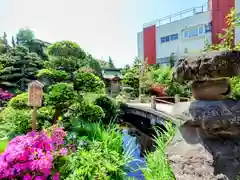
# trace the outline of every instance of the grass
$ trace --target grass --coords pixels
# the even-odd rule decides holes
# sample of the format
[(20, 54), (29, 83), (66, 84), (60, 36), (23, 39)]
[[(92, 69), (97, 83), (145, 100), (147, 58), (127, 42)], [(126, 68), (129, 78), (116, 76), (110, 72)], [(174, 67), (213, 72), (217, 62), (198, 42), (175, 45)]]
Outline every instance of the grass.
[(9, 140), (7, 139), (2, 139), (4, 140), (0, 140), (0, 153), (3, 153), (5, 150), (8, 144)]
[(175, 130), (170, 123), (166, 125), (167, 130), (168, 131), (166, 131), (162, 133), (158, 130), (155, 132), (157, 132), (157, 136), (155, 137), (156, 145), (156, 149), (155, 151), (151, 153), (147, 153), (146, 158), (146, 168), (143, 168), (142, 171), (146, 180), (174, 180), (175, 178), (170, 166), (170, 165), (165, 155), (165, 150), (166, 146), (170, 143), (175, 134)]

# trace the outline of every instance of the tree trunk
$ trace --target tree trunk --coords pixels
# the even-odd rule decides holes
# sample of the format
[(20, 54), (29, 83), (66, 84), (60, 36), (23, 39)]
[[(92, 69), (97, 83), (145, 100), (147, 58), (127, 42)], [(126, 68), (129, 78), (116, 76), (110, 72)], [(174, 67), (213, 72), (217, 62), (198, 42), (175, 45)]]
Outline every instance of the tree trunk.
[(61, 113), (61, 109), (60, 108), (56, 108), (55, 111), (53, 118), (53, 119), (52, 123), (55, 124), (57, 123), (59, 116), (60, 118)]

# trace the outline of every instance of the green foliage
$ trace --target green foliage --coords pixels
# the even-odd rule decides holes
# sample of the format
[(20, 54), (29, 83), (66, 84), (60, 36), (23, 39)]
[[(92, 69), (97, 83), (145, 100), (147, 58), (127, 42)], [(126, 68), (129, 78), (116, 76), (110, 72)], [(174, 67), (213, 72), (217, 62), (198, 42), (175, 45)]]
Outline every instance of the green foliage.
[(79, 71), (75, 73), (74, 86), (74, 90), (78, 91), (87, 92), (103, 92), (104, 90), (105, 85), (103, 81), (97, 76), (91, 73)]
[(4, 45), (4, 39), (2, 38), (0, 38), (0, 54), (6, 53), (6, 49), (7, 50), (5, 43)]
[[(240, 50), (240, 41), (235, 45), (234, 46), (235, 27), (238, 26), (239, 26), (240, 18), (238, 15), (237, 17), (237, 12), (235, 9), (231, 9), (229, 14), (226, 17), (226, 22), (228, 26), (228, 28), (223, 30), (223, 33), (219, 34), (220, 43), (218, 44), (214, 44), (212, 45), (206, 44), (205, 51), (218, 50)], [(240, 99), (240, 81), (239, 77), (234, 77), (230, 79), (232, 91), (232, 97), (236, 99)]]
[(109, 57), (108, 64), (109, 68), (115, 68), (115, 66), (111, 57)]
[(100, 95), (99, 97), (95, 99), (94, 104), (95, 104), (101, 107), (103, 110), (105, 114), (105, 116), (102, 121), (103, 121), (104, 124), (108, 124), (112, 122), (117, 114), (118, 107), (116, 102), (114, 101), (116, 100), (114, 100), (109, 97), (105, 95)]
[(132, 88), (133, 88), (133, 96), (137, 97), (139, 93), (139, 69), (138, 69), (135, 67), (130, 69), (124, 74), (124, 79), (122, 81), (123, 85), (128, 86)]
[(175, 134), (175, 130), (172, 126), (171, 124), (166, 124), (167, 130), (166, 132), (160, 133), (162, 131), (157, 130), (156, 145), (156, 150), (152, 153), (148, 153), (146, 157), (146, 164), (147, 168), (142, 168), (143, 173), (146, 180), (162, 180), (171, 180), (175, 179), (174, 175), (172, 171), (168, 161), (165, 155), (165, 150), (166, 146), (170, 143)]
[(22, 93), (14, 97), (9, 101), (8, 105), (13, 108), (18, 109), (25, 109), (29, 108), (28, 103), (27, 105), (28, 101), (28, 93)]
[(183, 97), (189, 97), (190, 95), (190, 88), (186, 85), (182, 85), (172, 80), (172, 76), (173, 70), (172, 68), (167, 66), (168, 67), (161, 67), (154, 71), (151, 71), (150, 74), (150, 79), (152, 79), (153, 83), (163, 85), (166, 87), (166, 92), (168, 96), (173, 96), (176, 94), (178, 94)]
[(64, 165), (59, 169), (63, 179), (107, 179), (117, 179), (119, 180), (124, 179), (124, 167), (129, 161), (128, 155), (124, 155), (122, 147), (122, 134), (115, 128), (111, 126), (109, 129), (105, 129), (101, 124), (97, 123), (84, 123), (79, 127), (74, 124), (76, 135), (76, 137), (84, 137), (85, 146), (80, 146), (77, 152), (72, 154), (66, 158)]
[(73, 104), (69, 107), (68, 116), (79, 119), (89, 122), (100, 122), (105, 116), (104, 112), (101, 107), (98, 106), (91, 103), (92, 102), (87, 101), (84, 99), (80, 100), (78, 100), (80, 101)]
[(233, 79), (232, 77), (230, 81), (231, 83), (232, 93), (232, 97), (235, 99), (239, 100), (240, 98), (240, 77), (233, 77)]
[(81, 118), (90, 122), (100, 122), (105, 116), (104, 112), (100, 106), (89, 103), (86, 103), (83, 108), (83, 111), (81, 113)]
[(79, 149), (77, 152), (73, 154), (68, 157), (68, 160), (64, 167), (60, 171), (63, 176), (63, 178), (65, 174), (69, 175), (65, 178), (68, 179), (77, 179), (81, 180), (88, 179), (101, 179), (110, 180), (114, 179), (123, 180), (124, 178), (124, 166), (126, 162), (125, 161), (122, 155), (114, 151), (110, 151), (103, 146), (100, 142), (94, 142), (89, 148), (88, 150), (84, 148)]
[(86, 54), (80, 47), (77, 43), (71, 41), (65, 40), (66, 41), (62, 41), (54, 43), (48, 47), (48, 54), (52, 56), (56, 56), (69, 57), (74, 57), (78, 58), (83, 59), (86, 57)]
[(0, 153), (3, 153), (7, 147), (8, 145), (9, 140), (7, 139), (1, 139), (0, 142)]
[(139, 96), (140, 91), (141, 93), (142, 94), (149, 94), (151, 90), (151, 82), (148, 76), (149, 76), (149, 72), (153, 71), (152, 70), (152, 67), (148, 65), (146, 61), (144, 62), (138, 59), (135, 59), (135, 60), (132, 67), (128, 67), (123, 70), (124, 76), (124, 78), (122, 82), (124, 86), (127, 86), (133, 88), (133, 93), (131, 94), (135, 97)]
[(170, 56), (170, 60), (169, 63), (171, 68), (173, 68), (175, 64), (175, 57), (173, 52)]
[(33, 53), (29, 53), (28, 49), (22, 46), (16, 46), (16, 47), (9, 50), (7, 54), (0, 55), (0, 62), (3, 66), (3, 70), (1, 71), (0, 72), (0, 85), (4, 86), (6, 85), (14, 87), (20, 87), (21, 90), (25, 90), (27, 87), (27, 85), (30, 81), (35, 79), (35, 75), (37, 71), (41, 66), (40, 59), (37, 54)]
[(31, 30), (27, 28), (21, 28), (18, 32), (16, 36), (17, 42), (17, 44), (22, 45), (28, 45), (29, 42), (33, 41), (33, 40), (35, 37), (34, 32)]
[(31, 126), (31, 121), (30, 123), (31, 118), (31, 114), (30, 110), (16, 109), (15, 109), (11, 107), (8, 107), (6, 108), (0, 112), (0, 120), (1, 124), (0, 129), (2, 137), (3, 136), (8, 136), (11, 138), (15, 137), (16, 135), (25, 134), (30, 130)]
[(46, 104), (49, 106), (53, 106), (58, 108), (62, 108), (67, 107), (70, 105), (73, 100), (75, 96), (74, 89), (73, 91), (73, 87), (71, 84), (63, 83), (58, 83), (49, 87), (48, 92), (45, 97)]
[(43, 69), (39, 71), (37, 75), (38, 78), (45, 78), (53, 80), (55, 82), (59, 82), (67, 80), (69, 78), (69, 74), (66, 72), (61, 70), (51, 69)]
[[(48, 46), (43, 42), (43, 41), (35, 39), (35, 35), (33, 31), (31, 29), (25, 28), (23, 28), (19, 30), (16, 36), (16, 40), (17, 45), (21, 45), (26, 47), (27, 49), (28, 47), (29, 52), (38, 54), (42, 59), (47, 60), (48, 58), (48, 57), (44, 49)], [(14, 48), (15, 46), (15, 44), (14, 37), (12, 37), (12, 42)]]
[(225, 17), (227, 26), (229, 26), (225, 29), (223, 29), (223, 33), (218, 34), (218, 38), (219, 38), (220, 42), (219, 44), (215, 44), (209, 45), (207, 42), (205, 49), (205, 51), (218, 50), (234, 50), (232, 49), (239, 50), (240, 48), (240, 43), (239, 41), (235, 47), (234, 45), (235, 27), (240, 24), (239, 23), (240, 17), (238, 16), (237, 15), (237, 11), (233, 8), (232, 8), (227, 16)]
[(44, 128), (47, 128), (51, 126), (52, 124), (51, 125), (53, 114), (54, 116), (54, 109), (51, 107), (43, 106), (45, 107), (42, 107), (38, 109), (37, 118), (37, 129), (40, 130)]
[(45, 67), (49, 68), (50, 69), (61, 69), (69, 73), (73, 72), (74, 71), (75, 71), (81, 67), (82, 67), (83, 62), (81, 61), (84, 61), (72, 56), (67, 57), (57, 56), (59, 57), (53, 56), (51, 56), (49, 60), (50, 61), (45, 62)]

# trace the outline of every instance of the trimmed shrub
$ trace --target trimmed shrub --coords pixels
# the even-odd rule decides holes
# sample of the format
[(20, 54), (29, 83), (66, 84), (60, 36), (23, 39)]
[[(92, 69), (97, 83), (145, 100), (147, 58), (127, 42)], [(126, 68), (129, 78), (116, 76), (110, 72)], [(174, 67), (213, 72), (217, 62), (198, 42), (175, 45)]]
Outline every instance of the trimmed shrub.
[(97, 76), (92, 73), (80, 71), (79, 71), (75, 74), (74, 85), (74, 90), (78, 91), (87, 92), (104, 92), (104, 89), (105, 85), (103, 81)]
[(84, 120), (90, 122), (100, 122), (105, 116), (105, 114), (101, 107), (100, 107), (89, 102), (84, 100), (80, 103), (76, 103), (70, 106), (68, 114), (70, 117), (74, 117), (75, 118)]
[(75, 97), (75, 93), (72, 85), (71, 84), (63, 83), (58, 83), (53, 85), (48, 88), (48, 92), (45, 97), (45, 104), (49, 106), (53, 106), (55, 109), (55, 111), (53, 119), (53, 123), (56, 123), (63, 110), (69, 107), (72, 103)]
[(43, 69), (39, 71), (37, 75), (38, 78), (45, 78), (50, 79), (56, 82), (59, 82), (67, 80), (69, 78), (69, 74), (66, 72), (62, 70), (50, 69)]
[(48, 88), (48, 92), (45, 97), (46, 106), (47, 105), (52, 106), (57, 107), (55, 106), (62, 107), (68, 104), (73, 100), (75, 96), (73, 86), (71, 84), (65, 83), (58, 83), (53, 85)]
[(102, 119), (103, 119), (105, 115), (103, 109), (97, 105), (92, 104), (88, 103), (87, 102), (84, 108), (84, 110), (82, 114), (82, 118), (85, 120), (87, 120), (91, 122), (98, 122)]
[(105, 117), (103, 119), (103, 123), (105, 124), (109, 124), (115, 117), (116, 116), (118, 107), (116, 101), (106, 95), (100, 95), (99, 97), (95, 99), (94, 104), (100, 106), (104, 112), (105, 113)]
[(1, 132), (5, 134), (1, 136), (8, 136), (11, 138), (12, 138), (18, 135), (26, 134), (31, 128), (31, 114), (30, 110), (20, 109), (15, 109), (11, 107), (7, 107), (2, 111), (0, 113)]
[(23, 93), (21, 94), (20, 94), (14, 97), (9, 101), (8, 105), (16, 109), (25, 109), (30, 107), (27, 105), (28, 101), (28, 93)]

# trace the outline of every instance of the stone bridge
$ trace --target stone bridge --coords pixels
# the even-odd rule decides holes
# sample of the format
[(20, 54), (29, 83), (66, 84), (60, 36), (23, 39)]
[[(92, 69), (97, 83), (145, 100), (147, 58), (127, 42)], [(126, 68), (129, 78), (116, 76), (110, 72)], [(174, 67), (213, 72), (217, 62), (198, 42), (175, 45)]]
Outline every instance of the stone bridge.
[(131, 123), (136, 126), (140, 130), (145, 133), (152, 133), (150, 132), (146, 132), (148, 128), (149, 129), (155, 125), (159, 126), (164, 129), (165, 129), (165, 123), (168, 122), (172, 122), (174, 126), (175, 125), (180, 125), (183, 121), (178, 118), (173, 114), (174, 109), (174, 104), (155, 103), (155, 106), (151, 103), (144, 103), (130, 102), (121, 106), (121, 110), (122, 112), (121, 116), (123, 120)]

